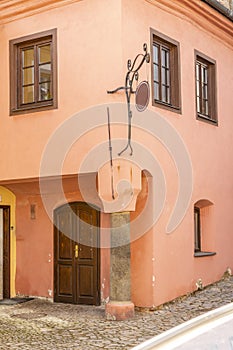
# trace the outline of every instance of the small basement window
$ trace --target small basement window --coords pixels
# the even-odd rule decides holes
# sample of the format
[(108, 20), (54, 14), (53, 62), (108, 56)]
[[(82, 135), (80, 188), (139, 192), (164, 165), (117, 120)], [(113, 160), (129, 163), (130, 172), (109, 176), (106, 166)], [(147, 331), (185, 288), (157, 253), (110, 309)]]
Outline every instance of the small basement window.
[(211, 206), (214, 204), (208, 200), (201, 200), (196, 202), (194, 206), (194, 256), (197, 257), (212, 256), (217, 253), (208, 248), (213, 247), (213, 238), (210, 225), (211, 217)]

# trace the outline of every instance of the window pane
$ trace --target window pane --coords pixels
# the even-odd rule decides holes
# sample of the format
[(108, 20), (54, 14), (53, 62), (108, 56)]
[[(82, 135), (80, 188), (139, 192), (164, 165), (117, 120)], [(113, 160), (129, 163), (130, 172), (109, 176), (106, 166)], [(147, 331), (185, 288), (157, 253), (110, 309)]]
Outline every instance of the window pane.
[(39, 82), (51, 81), (51, 64), (44, 64), (39, 67)]
[(170, 85), (170, 71), (168, 69), (164, 68), (162, 68), (162, 74), (161, 72), (162, 76), (162, 84), (169, 85)]
[(166, 69), (164, 68), (162, 68), (162, 73), (161, 71), (162, 79), (162, 84), (166, 84)]
[(170, 65), (170, 61), (169, 63), (170, 59), (170, 52), (168, 51), (166, 51), (166, 66), (168, 69)]
[(166, 86), (163, 85), (162, 88), (162, 101), (164, 102), (168, 102), (167, 99), (167, 90)]
[(154, 99), (159, 100), (159, 84), (158, 83), (154, 83)]
[(198, 80), (196, 83), (196, 92), (198, 98), (200, 95), (200, 86)]
[(200, 214), (199, 210), (195, 210), (194, 213), (194, 233), (195, 247), (195, 251), (199, 251), (201, 247), (200, 242)]
[(34, 82), (34, 69), (33, 67), (31, 68), (24, 68), (23, 71), (23, 85), (27, 85), (35, 83)]
[(22, 103), (26, 104), (29, 103), (33, 103), (34, 101), (34, 87), (33, 85), (31, 86), (27, 86), (22, 88)]
[(170, 104), (171, 100), (170, 102), (170, 87), (167, 87), (167, 101), (166, 102)]
[(204, 83), (206, 83), (207, 85), (208, 81), (208, 72), (207, 68), (204, 68)]
[(196, 79), (199, 80), (199, 65), (197, 62), (196, 67)]
[(158, 82), (159, 78), (158, 69), (158, 65), (155, 65), (154, 63), (154, 81)]
[(170, 85), (170, 70), (167, 70), (166, 72), (167, 78), (166, 76), (167, 81), (167, 85), (171, 86)]
[(166, 67), (166, 51), (163, 49), (162, 48), (161, 54), (162, 58), (161, 56), (162, 66), (165, 67)]
[(170, 53), (168, 49), (162, 48), (161, 55), (162, 66), (168, 68), (169, 68)]
[(158, 46), (157, 45), (153, 45), (153, 57), (154, 63), (158, 63)]
[(205, 80), (206, 74), (206, 69), (202, 64), (201, 69), (201, 80), (204, 84)]
[(208, 86), (206, 85), (204, 85), (203, 90), (203, 98), (206, 99), (208, 98)]
[(200, 101), (200, 97), (197, 97), (197, 112), (200, 113), (201, 112)]
[(22, 66), (25, 67), (33, 66), (34, 64), (34, 49), (32, 48), (28, 49), (26, 49), (22, 51)]
[(41, 83), (39, 86), (39, 100), (42, 101), (48, 100), (52, 98), (51, 85), (51, 83), (49, 82), (45, 83)]
[(40, 65), (42, 63), (51, 62), (51, 55), (50, 44), (49, 44), (47, 45), (46, 45), (39, 47), (39, 61)]
[(208, 100), (206, 100), (204, 101), (205, 109), (205, 113), (204, 113), (207, 117), (209, 113), (208, 110)]

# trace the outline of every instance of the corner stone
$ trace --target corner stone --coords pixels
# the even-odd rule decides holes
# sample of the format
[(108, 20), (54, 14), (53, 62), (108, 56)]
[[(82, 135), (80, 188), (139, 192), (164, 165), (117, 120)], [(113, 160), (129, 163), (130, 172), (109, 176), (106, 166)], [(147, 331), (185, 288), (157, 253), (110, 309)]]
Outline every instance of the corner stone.
[(117, 301), (110, 301), (107, 305), (106, 303), (105, 311), (105, 315), (107, 320), (112, 321), (121, 321), (133, 318), (134, 316), (134, 305), (132, 302), (128, 301), (121, 302)]

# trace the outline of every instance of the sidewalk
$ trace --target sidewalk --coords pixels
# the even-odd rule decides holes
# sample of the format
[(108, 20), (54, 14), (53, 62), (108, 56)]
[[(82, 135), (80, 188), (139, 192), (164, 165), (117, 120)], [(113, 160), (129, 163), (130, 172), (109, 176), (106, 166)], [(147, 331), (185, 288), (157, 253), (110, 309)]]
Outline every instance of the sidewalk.
[(134, 319), (122, 322), (106, 321), (104, 315), (104, 306), (96, 307), (53, 303), (41, 300), (33, 300), (25, 303), (13, 305), (0, 305), (0, 349), (47, 350), (66, 349), (90, 350), (95, 349), (130, 349), (134, 346), (168, 329), (203, 313), (233, 301), (233, 276), (221, 280), (221, 281), (191, 295), (172, 302), (165, 305), (160, 309), (155, 311), (139, 312), (137, 311)]

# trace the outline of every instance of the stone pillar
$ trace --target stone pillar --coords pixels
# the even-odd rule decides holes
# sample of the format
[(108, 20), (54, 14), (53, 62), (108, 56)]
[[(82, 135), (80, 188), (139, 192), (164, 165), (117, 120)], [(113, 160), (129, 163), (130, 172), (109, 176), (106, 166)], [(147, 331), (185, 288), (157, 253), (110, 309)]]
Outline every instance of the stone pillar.
[(123, 320), (131, 318), (134, 316), (134, 305), (131, 301), (131, 280), (130, 257), (130, 212), (125, 212), (123, 213), (115, 213), (111, 214), (111, 259), (110, 270), (110, 300), (106, 307), (105, 312), (107, 320)]

